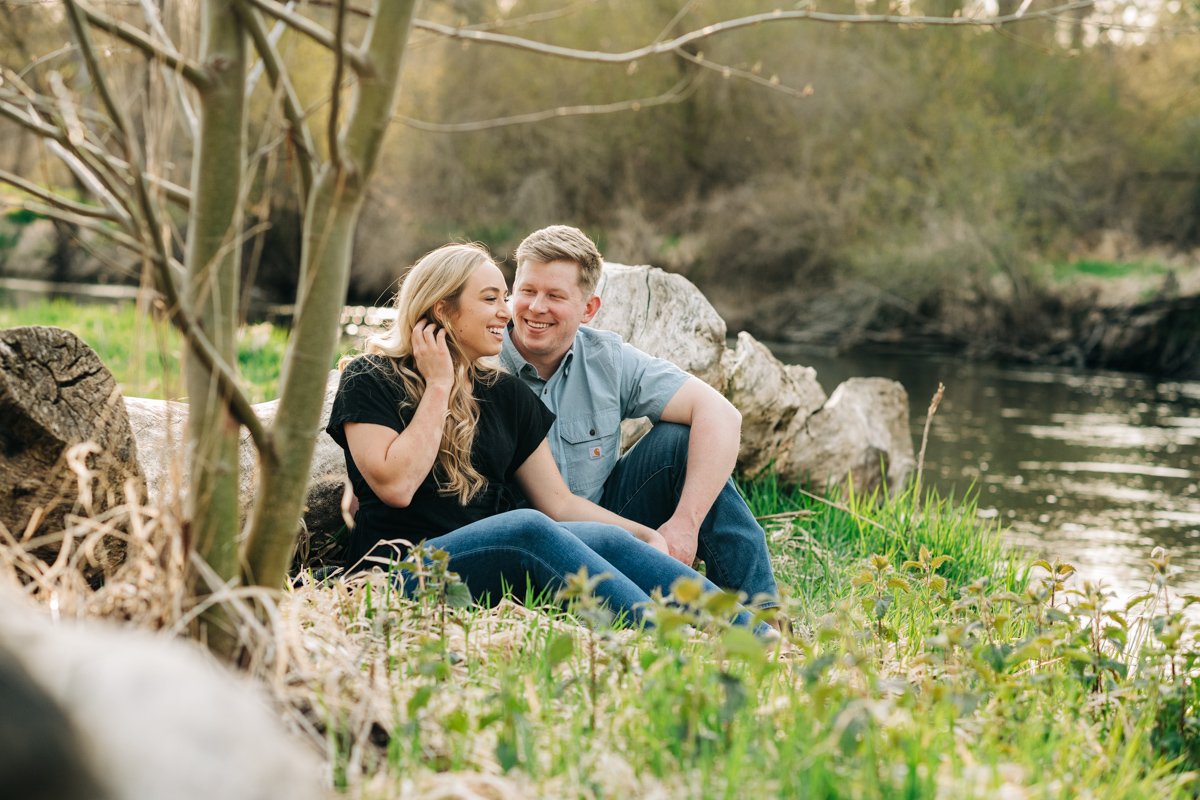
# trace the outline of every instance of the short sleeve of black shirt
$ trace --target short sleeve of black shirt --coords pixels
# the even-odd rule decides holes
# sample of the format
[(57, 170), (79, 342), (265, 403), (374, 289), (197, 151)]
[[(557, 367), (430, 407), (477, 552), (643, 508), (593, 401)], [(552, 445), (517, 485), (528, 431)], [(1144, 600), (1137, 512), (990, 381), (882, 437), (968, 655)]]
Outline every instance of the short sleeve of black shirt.
[(343, 427), (346, 422), (378, 424), (402, 432), (411, 418), (412, 409), (405, 409), (406, 413), (402, 417), (399, 407), (406, 396), (399, 379), (385, 359), (374, 356), (362, 356), (349, 363), (342, 372), (326, 430), (339, 446), (346, 450), (347, 444)]

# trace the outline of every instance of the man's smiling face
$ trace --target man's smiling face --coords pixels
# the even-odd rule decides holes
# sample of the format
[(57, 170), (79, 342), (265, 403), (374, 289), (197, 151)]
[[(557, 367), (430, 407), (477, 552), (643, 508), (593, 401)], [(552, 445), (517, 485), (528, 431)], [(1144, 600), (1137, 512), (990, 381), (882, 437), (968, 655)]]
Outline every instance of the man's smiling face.
[(579, 268), (573, 261), (559, 260), (547, 263), (528, 261), (519, 266), (515, 277), (512, 300), (514, 323), (512, 333), (513, 342), (524, 357), (537, 367), (555, 368), (571, 347), (580, 325), (591, 320), (599, 309), (600, 301), (598, 295), (585, 298), (579, 283)]

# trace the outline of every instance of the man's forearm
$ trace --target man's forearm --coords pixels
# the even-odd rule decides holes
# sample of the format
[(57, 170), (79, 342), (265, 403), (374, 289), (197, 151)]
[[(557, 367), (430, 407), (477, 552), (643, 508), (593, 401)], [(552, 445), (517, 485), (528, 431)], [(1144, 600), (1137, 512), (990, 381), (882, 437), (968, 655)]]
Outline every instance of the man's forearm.
[(740, 414), (731, 407), (699, 410), (693, 420), (690, 432), (685, 481), (674, 517), (675, 522), (697, 531), (735, 467), (740, 444)]

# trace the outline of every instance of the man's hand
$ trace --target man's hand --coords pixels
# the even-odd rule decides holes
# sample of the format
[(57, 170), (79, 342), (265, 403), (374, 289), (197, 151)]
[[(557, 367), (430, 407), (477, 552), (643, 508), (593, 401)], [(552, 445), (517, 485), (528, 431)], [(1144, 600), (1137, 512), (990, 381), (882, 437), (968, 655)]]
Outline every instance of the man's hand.
[(658, 532), (665, 540), (668, 546), (670, 555), (687, 566), (692, 567), (696, 560), (698, 543), (698, 529), (673, 517), (658, 528)]
[(638, 537), (643, 541), (661, 552), (668, 555), (672, 555), (667, 540), (657, 531), (647, 527)]

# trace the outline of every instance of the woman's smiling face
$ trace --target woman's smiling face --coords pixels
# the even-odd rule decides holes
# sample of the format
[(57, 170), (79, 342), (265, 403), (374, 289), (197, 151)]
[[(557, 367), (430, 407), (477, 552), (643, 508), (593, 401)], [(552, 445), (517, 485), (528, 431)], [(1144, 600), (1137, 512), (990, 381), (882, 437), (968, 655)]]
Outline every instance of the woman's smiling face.
[(504, 330), (511, 316), (506, 303), (506, 282), (500, 269), (491, 261), (483, 261), (475, 270), (468, 279), (459, 297), (455, 309), (447, 316), (456, 340), (466, 356), (473, 361), (481, 357), (498, 355), (501, 350)]

